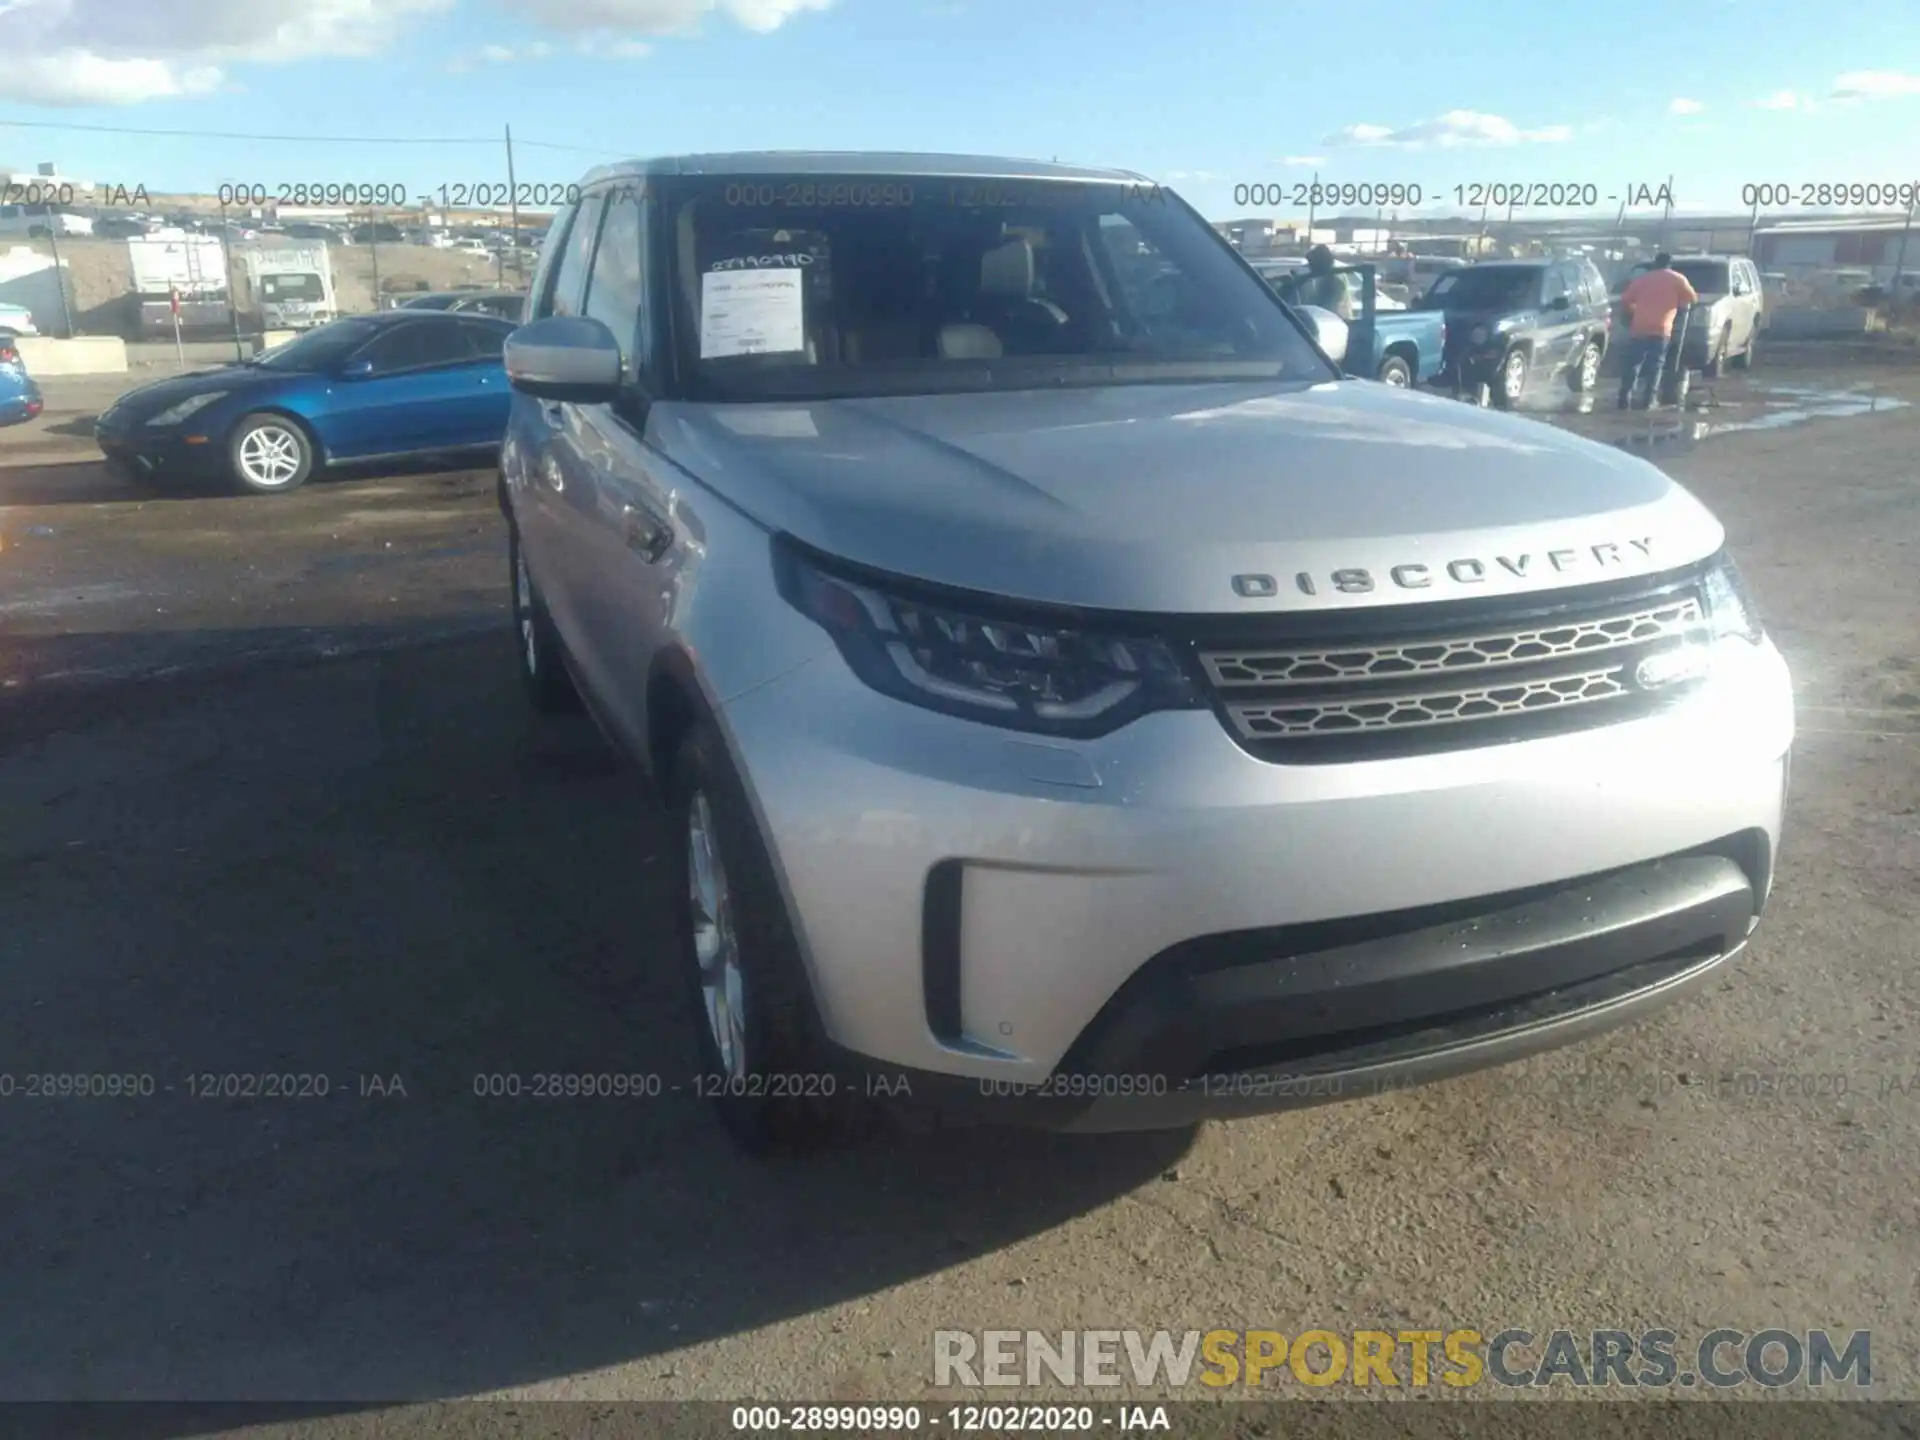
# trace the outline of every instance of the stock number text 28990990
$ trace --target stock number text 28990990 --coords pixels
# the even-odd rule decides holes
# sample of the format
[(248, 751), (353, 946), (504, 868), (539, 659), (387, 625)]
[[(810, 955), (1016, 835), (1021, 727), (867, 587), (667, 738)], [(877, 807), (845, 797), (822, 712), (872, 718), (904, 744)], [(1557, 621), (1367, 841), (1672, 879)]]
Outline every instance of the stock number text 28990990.
[(216, 198), (222, 206), (275, 204), (296, 205), (402, 206), (408, 203), (408, 190), (405, 184), (381, 182), (334, 182), (298, 181), (269, 184), (258, 182), (236, 182), (219, 185)]

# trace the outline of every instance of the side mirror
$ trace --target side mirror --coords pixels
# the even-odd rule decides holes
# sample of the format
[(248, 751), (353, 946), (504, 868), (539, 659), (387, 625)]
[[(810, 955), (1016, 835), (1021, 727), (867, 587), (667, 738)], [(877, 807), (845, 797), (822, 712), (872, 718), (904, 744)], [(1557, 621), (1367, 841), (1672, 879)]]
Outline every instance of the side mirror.
[(1348, 348), (1350, 328), (1348, 323), (1330, 311), (1318, 306), (1301, 306), (1299, 312), (1309, 325), (1316, 344), (1338, 365), (1345, 360)]
[(1556, 311), (1565, 311), (1571, 307), (1571, 295), (1563, 293), (1554, 297), (1547, 308)]
[(504, 347), (504, 364), (511, 388), (539, 398), (585, 404), (608, 403), (617, 397), (622, 373), (621, 353), (616, 339), (606, 325), (588, 317), (549, 317), (522, 326), (509, 336)]
[(341, 368), (339, 374), (342, 379), (353, 380), (368, 378), (374, 373), (373, 363), (365, 359), (348, 360)]

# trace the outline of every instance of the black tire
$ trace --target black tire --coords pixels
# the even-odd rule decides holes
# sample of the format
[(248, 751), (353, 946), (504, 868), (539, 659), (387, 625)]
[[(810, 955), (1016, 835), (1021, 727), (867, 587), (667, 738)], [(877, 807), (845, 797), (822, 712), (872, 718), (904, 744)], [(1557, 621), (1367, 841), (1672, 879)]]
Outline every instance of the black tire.
[(299, 424), (282, 415), (270, 412), (254, 412), (243, 417), (234, 428), (228, 440), (229, 473), (234, 482), (242, 491), (265, 494), (283, 493), (301, 487), (312, 473), (315, 458), (313, 443)]
[(1718, 378), (1723, 372), (1729, 359), (1728, 351), (1731, 345), (1731, 325), (1729, 321), (1722, 329), (1716, 346), (1708, 356), (1702, 368), (1702, 373), (1705, 378), (1711, 379)]
[(1585, 393), (1597, 388), (1604, 349), (1598, 341), (1588, 340), (1568, 372), (1568, 384), (1575, 393)]
[[(849, 1142), (870, 1132), (878, 1113), (851, 1079), (828, 1066), (819, 1041), (811, 990), (773, 870), (741, 785), (715, 731), (707, 723), (696, 723), (682, 742), (666, 780), (670, 874), (676, 918), (676, 955), (684, 978), (700, 1066), (699, 1088), (734, 1141), (750, 1155), (802, 1154)], [(738, 981), (738, 1003), (721, 1019), (710, 1020), (697, 935), (711, 936), (730, 934)], [(722, 875), (722, 924), (714, 925), (697, 913), (693, 885), (696, 812)], [(715, 1032), (725, 1024), (740, 1047), (732, 1064), (723, 1054)]]
[(1525, 350), (1516, 348), (1504, 354), (1491, 380), (1491, 397), (1496, 408), (1512, 409), (1525, 393), (1529, 369), (1529, 358)]
[(1413, 382), (1411, 370), (1404, 359), (1398, 356), (1390, 355), (1383, 359), (1376, 376), (1377, 380), (1384, 384), (1397, 388), (1410, 388)]
[(518, 668), (524, 689), (533, 708), (543, 714), (574, 713), (582, 708), (580, 697), (565, 663), (565, 648), (526, 569), (517, 527), (509, 524), (509, 578)]
[(1757, 326), (1750, 335), (1748, 343), (1744, 350), (1730, 360), (1731, 367), (1737, 370), (1746, 371), (1751, 369), (1757, 348), (1759, 330)]

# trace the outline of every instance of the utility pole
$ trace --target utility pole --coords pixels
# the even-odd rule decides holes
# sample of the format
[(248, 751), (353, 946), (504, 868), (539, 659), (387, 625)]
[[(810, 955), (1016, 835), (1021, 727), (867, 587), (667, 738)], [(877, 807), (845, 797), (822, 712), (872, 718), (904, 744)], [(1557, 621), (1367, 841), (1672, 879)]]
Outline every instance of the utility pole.
[(1318, 172), (1316, 168), (1309, 190), (1309, 209), (1307, 223), (1306, 245), (1309, 249), (1314, 242), (1313, 235), (1317, 196), (1319, 187)]
[(1915, 205), (1911, 202), (1907, 208), (1899, 246), (1897, 252), (1891, 286), (1893, 303), (1897, 312), (1901, 299), (1900, 284), (1903, 273), (1908, 240), (1913, 224)]
[(1665, 249), (1668, 235), (1668, 227), (1673, 208), (1673, 177), (1670, 173), (1665, 187), (1666, 201), (1663, 211), (1659, 234), (1659, 243), (1658, 248)]
[(57, 239), (60, 212), (50, 203), (47, 207), (47, 231), (53, 260), (56, 285), (59, 294), (66, 338), (74, 338), (77, 333), (67, 292), (66, 280), (59, 254)]
[(519, 255), (520, 235), (517, 206), (517, 192), (510, 123), (504, 127), (509, 192), (510, 228), (514, 270), (517, 283), (520, 273), (520, 260)]
[(246, 358), (239, 325), (237, 290), (233, 282), (233, 268), (236, 257), (233, 252), (234, 240), (226, 201), (221, 198), (220, 205), (223, 258), (223, 272), (229, 312), (231, 333), (236, 353), (236, 363), (244, 363)]
[(377, 212), (370, 211), (367, 229), (371, 266), (373, 297), (373, 309), (379, 310), (381, 301), (380, 278), (378, 264), (378, 228)]
[(1759, 205), (1758, 194), (1758, 187), (1755, 187), (1755, 198), (1750, 216), (1750, 220), (1745, 254), (1752, 259), (1754, 248), (1754, 239), (1757, 228), (1758, 210)]

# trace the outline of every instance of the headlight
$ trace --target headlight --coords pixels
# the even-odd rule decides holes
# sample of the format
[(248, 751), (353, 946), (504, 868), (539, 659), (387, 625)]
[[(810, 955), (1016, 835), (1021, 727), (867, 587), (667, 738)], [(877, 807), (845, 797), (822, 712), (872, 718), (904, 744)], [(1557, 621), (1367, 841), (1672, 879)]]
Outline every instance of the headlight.
[(883, 694), (930, 709), (1012, 729), (1083, 738), (1108, 733), (1153, 710), (1197, 708), (1202, 702), (1170, 650), (1162, 643), (1093, 624), (1061, 623), (1065, 617), (1018, 615), (991, 602), (954, 602), (902, 593), (908, 582), (877, 582), (831, 574), (784, 543), (777, 550), (778, 583), (785, 599), (828, 631), (857, 677)]
[(150, 426), (166, 426), (178, 424), (223, 397), (229, 392), (215, 391), (192, 396), (150, 417), (145, 423)]
[(1713, 640), (1738, 638), (1754, 644), (1760, 643), (1764, 635), (1763, 627), (1744, 581), (1730, 557), (1723, 555), (1704, 578), (1703, 591)]

